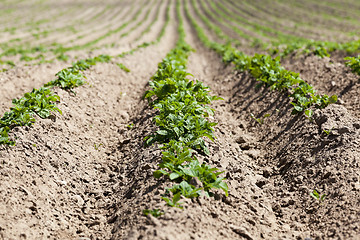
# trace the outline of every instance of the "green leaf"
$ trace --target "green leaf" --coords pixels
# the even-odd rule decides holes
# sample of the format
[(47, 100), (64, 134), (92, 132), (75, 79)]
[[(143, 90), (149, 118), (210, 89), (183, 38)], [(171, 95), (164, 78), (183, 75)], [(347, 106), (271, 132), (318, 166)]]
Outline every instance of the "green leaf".
[(165, 136), (169, 134), (168, 133), (166, 130), (159, 130), (158, 129), (157, 134)]
[(313, 111), (311, 109), (307, 109), (306, 111), (305, 109), (305, 115), (310, 118), (312, 117)]
[(170, 180), (173, 180), (180, 177), (181, 176), (177, 173), (174, 172), (169, 175)]
[(303, 108), (299, 106), (294, 106), (294, 109), (298, 112), (302, 112), (303, 110)]
[(320, 201), (322, 201), (327, 197), (325, 196), (327, 195), (323, 194), (320, 199)]
[(163, 175), (167, 175), (168, 173), (164, 170), (160, 169), (160, 170), (153, 171), (155, 172), (153, 174), (155, 178), (159, 178), (163, 176)]
[(178, 193), (174, 195), (172, 201), (173, 199), (173, 203), (176, 204), (180, 199), (181, 195), (182, 194)]
[(228, 188), (227, 184), (223, 181), (222, 180), (219, 184), (220, 188), (224, 191), (226, 196), (228, 197)]
[(332, 95), (329, 99), (329, 103), (332, 104), (337, 102), (338, 100), (338, 99), (337, 95)]

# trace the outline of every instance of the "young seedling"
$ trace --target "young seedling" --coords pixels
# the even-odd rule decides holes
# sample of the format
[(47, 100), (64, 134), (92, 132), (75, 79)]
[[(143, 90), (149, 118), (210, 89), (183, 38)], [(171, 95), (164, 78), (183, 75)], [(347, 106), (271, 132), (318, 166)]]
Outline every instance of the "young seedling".
[(352, 72), (357, 73), (359, 76), (360, 74), (360, 55), (357, 57), (346, 57), (345, 60), (346, 60), (345, 65), (351, 68)]
[(309, 109), (307, 109), (303, 112), (305, 113), (305, 117), (309, 120), (311, 121), (312, 120), (313, 110)]
[(319, 201), (320, 203), (323, 202), (326, 196), (325, 194), (320, 195), (316, 190), (312, 190), (314, 191), (309, 194), (315, 199)]
[(265, 114), (263, 118), (256, 118), (253, 113), (250, 114), (251, 118), (253, 118), (255, 120), (261, 125), (264, 123), (265, 118), (269, 117), (272, 115), (270, 114)]
[(94, 143), (94, 146), (95, 150), (99, 151), (99, 148), (104, 145), (102, 143), (98, 144)]
[(180, 192), (176, 194), (174, 194), (173, 198), (169, 198), (164, 196), (164, 197), (161, 198), (165, 201), (166, 201), (167, 205), (171, 207), (176, 207), (182, 209), (184, 208), (181, 206), (182, 202), (179, 202), (179, 201), (181, 197), (181, 193)]
[(117, 63), (118, 67), (126, 72), (130, 72), (130, 69), (125, 66), (125, 65), (121, 63)]
[(144, 215), (146, 216), (150, 214), (155, 217), (157, 218), (158, 217), (164, 214), (164, 212), (163, 211), (159, 209), (154, 209), (152, 210), (148, 209), (144, 209), (143, 212)]
[(332, 128), (328, 130), (323, 129), (323, 132), (327, 134), (325, 135), (330, 135), (332, 130)]

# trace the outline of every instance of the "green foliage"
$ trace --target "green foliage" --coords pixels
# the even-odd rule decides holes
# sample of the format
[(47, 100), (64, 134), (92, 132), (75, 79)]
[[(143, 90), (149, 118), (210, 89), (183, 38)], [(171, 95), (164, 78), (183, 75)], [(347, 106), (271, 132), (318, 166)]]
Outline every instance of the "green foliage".
[(159, 217), (165, 213), (159, 209), (154, 209), (152, 210), (148, 209), (144, 209), (143, 212), (144, 215), (146, 216), (150, 214), (155, 217), (157, 217), (155, 218)]
[[(0, 144), (14, 145), (16, 143), (10, 140), (8, 134), (13, 127), (20, 126), (27, 126), (32, 125), (35, 121), (34, 115), (37, 115), (42, 118), (46, 118), (50, 116), (52, 111), (58, 111), (61, 115), (61, 111), (55, 104), (55, 102), (60, 101), (60, 97), (53, 94), (49, 88), (54, 86), (58, 86), (63, 89), (69, 90), (82, 85), (86, 82), (83, 81), (84, 77), (80, 71), (86, 70), (98, 62), (107, 62), (111, 60), (111, 57), (107, 55), (100, 55), (93, 58), (78, 61), (68, 68), (59, 71), (56, 75), (57, 79), (46, 84), (41, 89), (33, 89), (33, 91), (29, 93), (25, 93), (24, 97), (19, 99), (13, 99), (12, 103), (14, 106), (10, 108), (10, 112), (6, 112), (0, 120)], [(97, 150), (100, 146), (94, 145)]]
[(56, 59), (58, 59), (60, 61), (64, 61), (65, 62), (69, 60), (69, 56), (67, 54), (66, 56), (63, 52), (61, 53), (57, 56), (56, 55)]
[(98, 144), (94, 143), (94, 146), (95, 150), (99, 151), (100, 147), (104, 145), (101, 143)]
[(330, 135), (332, 131), (332, 128), (327, 130), (323, 129), (323, 131), (326, 135)]
[(256, 118), (252, 112), (250, 115), (252, 119), (256, 120), (261, 126), (264, 122), (265, 118), (272, 116), (269, 114), (265, 114), (262, 118), (260, 117), (261, 118)]
[[(253, 56), (248, 56), (231, 46), (231, 44), (222, 44), (211, 41), (189, 12), (186, 2), (185, 3), (185, 15), (189, 18), (197, 33), (199, 38), (205, 46), (219, 53), (223, 58), (223, 62), (228, 63), (233, 63), (236, 69), (242, 71), (247, 71), (259, 82), (258, 86), (263, 85), (268, 88), (282, 92), (287, 92), (292, 99), (291, 103), (294, 107), (292, 113), (293, 114), (301, 113), (313, 106), (317, 108), (324, 108), (330, 104), (337, 102), (337, 95), (330, 96), (317, 94), (313, 87), (300, 78), (298, 73), (291, 72), (285, 69), (281, 66), (280, 57), (274, 58), (268, 55), (256, 54)], [(318, 49), (319, 54), (327, 54), (320, 47)], [(306, 113), (310, 118), (313, 111), (306, 111)]]
[[(44, 57), (42, 53), (44, 53), (48, 51), (44, 46), (28, 47), (30, 46), (9, 46), (6, 42), (5, 44), (1, 44), (2, 52), (0, 55), (0, 58), (4, 56), (14, 56), (19, 54), (20, 55), (20, 60), (28, 62), (39, 59), (43, 59)], [(0, 64), (4, 64), (4, 63), (12, 66), (13, 67), (15, 66), (14, 62), (10, 61), (4, 61), (0, 60)], [(39, 54), (34, 57), (32, 57), (32, 56), (37, 53)]]
[(184, 208), (180, 205), (183, 203), (179, 202), (179, 201), (181, 197), (181, 193), (180, 192), (175, 194), (174, 194), (172, 198), (167, 197), (165, 196), (161, 198), (165, 201), (166, 201), (167, 205), (171, 207), (176, 207), (182, 209)]
[(60, 71), (55, 75), (58, 78), (44, 85), (51, 87), (55, 86), (59, 86), (61, 88), (66, 90), (70, 90), (74, 88), (82, 85), (86, 82), (84, 80), (85, 76), (79, 71), (83, 71), (88, 69), (92, 66), (99, 62), (109, 62), (111, 59), (111, 57), (107, 55), (100, 55), (93, 58), (89, 58), (84, 60), (80, 60), (73, 64), (73, 66), (67, 68)]
[(356, 57), (347, 57), (345, 58), (346, 62), (346, 66), (348, 66), (353, 70), (351, 71), (357, 74), (360, 75), (360, 55)]
[(41, 88), (39, 89), (34, 89), (29, 93), (25, 93), (24, 97), (17, 99), (14, 98), (12, 102), (14, 106), (10, 108), (10, 112), (5, 112), (4, 116), (0, 120), (0, 131), (1, 135), (0, 140), (0, 144), (14, 145), (16, 143), (10, 140), (8, 134), (13, 127), (20, 126), (28, 126), (32, 125), (35, 121), (34, 115), (37, 115), (41, 118), (46, 118), (50, 116), (52, 111), (58, 111), (61, 115), (61, 111), (57, 106), (56, 108), (55, 102), (59, 101), (60, 97), (54, 94), (47, 88)]
[(117, 65), (118, 65), (120, 69), (124, 70), (126, 72), (130, 72), (130, 69), (125, 66), (125, 65), (121, 63), (117, 63)]
[(162, 160), (158, 165), (159, 169), (154, 172), (154, 177), (157, 178), (165, 177), (177, 183), (171, 187), (166, 189), (166, 193), (162, 198), (169, 206), (182, 208), (180, 201), (181, 197), (192, 198), (197, 197), (203, 194), (207, 196), (213, 196), (212, 189), (218, 189), (223, 190), (228, 196), (228, 188), (223, 178), (219, 176), (222, 172), (205, 164), (200, 164), (194, 153), (198, 152), (208, 154), (210, 154), (203, 138), (204, 136), (214, 141), (213, 127), (217, 124), (210, 122), (205, 118), (214, 113), (214, 110), (208, 107), (212, 101), (222, 99), (215, 96), (210, 96), (208, 88), (201, 82), (197, 81), (192, 81), (186, 77), (193, 76), (186, 71), (187, 58), (193, 50), (185, 41), (185, 33), (180, 12), (180, 1), (177, 1), (176, 8), (179, 19), (179, 39), (174, 49), (172, 49), (158, 66), (158, 69), (150, 81), (150, 90), (146, 91), (144, 96), (152, 107), (158, 110), (158, 115), (154, 117), (154, 121), (159, 128), (155, 133), (149, 136), (145, 137), (145, 145), (149, 145), (157, 142), (162, 144)]
[(320, 195), (316, 190), (312, 190), (314, 191), (309, 194), (315, 199), (319, 201), (320, 203), (324, 201), (326, 197), (326, 195), (324, 194)]
[(82, 85), (85, 83), (83, 74), (79, 72), (80, 71), (74, 68), (68, 68), (62, 70), (56, 74), (57, 78), (56, 80), (52, 81), (45, 85), (46, 86), (58, 86), (63, 89), (71, 89)]

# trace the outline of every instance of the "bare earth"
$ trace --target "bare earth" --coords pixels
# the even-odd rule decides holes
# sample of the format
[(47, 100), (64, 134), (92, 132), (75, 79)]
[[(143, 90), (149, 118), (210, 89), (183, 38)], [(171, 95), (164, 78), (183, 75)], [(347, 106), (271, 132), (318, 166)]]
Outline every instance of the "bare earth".
[[(219, 56), (202, 45), (183, 11), (186, 40), (196, 50), (189, 58), (188, 71), (210, 88), (212, 93), (225, 99), (212, 104), (215, 111), (214, 121), (219, 123), (215, 128), (216, 141), (208, 143), (211, 155), (199, 159), (224, 171), (229, 189), (229, 197), (218, 191), (214, 198), (182, 199), (184, 209), (170, 208), (160, 197), (170, 182), (163, 180), (157, 180), (152, 176), (162, 155), (157, 145), (144, 148), (143, 139), (157, 128), (152, 120), (155, 113), (142, 98), (150, 78), (155, 72), (158, 64), (175, 45), (177, 38), (177, 20), (174, 1), (153, 1), (148, 6), (137, 0), (131, 15), (115, 23), (114, 28), (129, 20), (140, 7), (145, 6), (138, 19), (143, 19), (149, 6), (153, 8), (146, 25), (155, 19), (155, 6), (160, 7), (158, 19), (149, 32), (140, 37), (138, 43), (154, 41), (165, 20), (165, 8), (170, 2), (170, 22), (160, 43), (142, 49), (119, 60), (132, 71), (125, 73), (114, 62), (98, 64), (85, 72), (88, 84), (75, 89), (76, 94), (55, 88), (62, 101), (58, 104), (63, 114), (56, 113), (51, 119), (40, 119), (31, 127), (15, 127), (11, 136), (17, 139), (14, 147), (0, 146), (0, 239), (224, 239), (360, 239), (360, 92), (359, 77), (344, 66), (341, 53), (335, 53), (332, 57), (321, 59), (315, 56), (290, 56), (282, 61), (287, 69), (300, 73), (302, 78), (311, 84), (322, 93), (337, 94), (341, 101), (322, 110), (316, 110), (312, 121), (300, 116), (291, 115), (292, 106), (287, 95), (254, 86), (258, 83), (248, 73), (235, 72), (232, 66), (223, 65)], [(22, 64), (6, 72), (0, 72), (0, 114), (4, 113), (11, 105), (11, 101), (55, 78), (54, 74), (72, 63), (57, 61), (29, 66)], [(71, 60), (102, 54), (117, 54), (135, 47), (133, 42), (145, 28), (144, 24), (120, 39), (120, 35), (135, 26), (131, 24), (120, 32), (96, 44), (97, 49), (70, 51)], [(158, 218), (143, 215), (142, 210), (152, 208), (162, 209), (166, 213)], [(116, 13), (114, 6), (130, 8), (131, 1), (123, 1), (118, 5), (112, 0), (107, 14)], [(83, 16), (89, 18), (100, 12), (94, 1), (89, 1), (89, 10)], [(85, 38), (76, 40), (73, 44), (82, 44), (107, 32), (103, 29)], [(320, 203), (309, 195), (315, 189), (327, 197)], [(271, 114), (260, 124), (250, 117), (251, 113), (260, 119), (266, 114)], [(72, 36), (64, 36), (57, 41), (68, 41)], [(324, 30), (327, 34), (336, 37), (336, 33)], [(85, 9), (87, 1), (78, 1)], [(17, 36), (4, 35), (3, 40)], [(252, 52), (256, 50), (244, 48), (244, 52)], [(336, 22), (335, 28), (342, 27), (341, 23)], [(109, 48), (103, 45), (117, 43)], [(83, 34), (90, 30), (84, 27)]]

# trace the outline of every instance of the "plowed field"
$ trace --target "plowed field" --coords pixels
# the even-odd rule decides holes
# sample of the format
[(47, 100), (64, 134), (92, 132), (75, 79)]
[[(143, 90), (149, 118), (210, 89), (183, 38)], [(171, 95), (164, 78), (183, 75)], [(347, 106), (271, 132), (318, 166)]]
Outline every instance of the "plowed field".
[[(355, 0), (296, 1), (292, 0), (109, 0), (105, 1), (87, 0), (5, 0), (0, 2), (0, 116), (0, 193), (0, 239), (272, 239), (360, 239), (360, 58), (360, 2)], [(175, 142), (181, 145), (171, 155), (179, 160), (187, 150), (190, 158), (173, 168), (165, 166), (167, 146)], [(209, 94), (222, 99), (208, 102), (198, 96), (199, 90), (179, 80), (187, 82), (199, 81), (208, 87)], [(44, 86), (57, 96), (49, 103), (37, 96), (21, 105), (22, 101)], [(202, 172), (206, 165), (219, 170), (219, 175), (210, 181)], [(218, 123), (208, 133), (203, 121)], [(358, 58), (358, 65), (350, 66), (345, 57)], [(74, 80), (71, 87), (54, 80)], [(147, 100), (143, 96), (153, 90), (156, 94)], [(176, 111), (192, 104), (196, 107), (191, 110)], [(214, 110), (214, 115), (207, 114), (206, 103)], [(192, 90), (197, 101), (189, 103)], [(198, 165), (196, 174), (191, 166), (195, 161)], [(161, 121), (165, 111), (168, 126)], [(299, 89), (306, 83), (312, 90)], [(179, 120), (176, 126), (170, 125), (175, 118)], [(291, 76), (294, 83), (283, 82)], [(164, 198), (170, 199), (176, 206), (172, 206)], [(185, 70), (189, 76), (178, 75)], [(325, 94), (330, 97), (316, 100)], [(188, 140), (198, 134), (197, 140)], [(190, 129), (190, 120), (195, 127)]]

